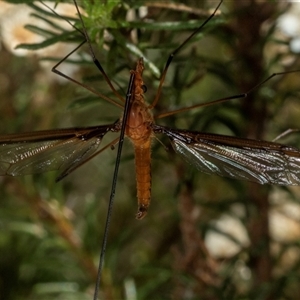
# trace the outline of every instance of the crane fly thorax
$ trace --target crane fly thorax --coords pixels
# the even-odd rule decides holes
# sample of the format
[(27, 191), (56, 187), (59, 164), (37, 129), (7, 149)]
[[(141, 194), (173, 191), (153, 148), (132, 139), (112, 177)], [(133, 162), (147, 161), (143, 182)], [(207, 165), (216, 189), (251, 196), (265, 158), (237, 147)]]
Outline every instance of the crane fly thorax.
[(151, 130), (150, 125), (152, 121), (152, 116), (149, 111), (147, 106), (145, 103), (141, 103), (138, 101), (134, 101), (131, 106), (131, 109), (129, 114), (128, 117), (126, 128), (126, 133), (129, 138), (135, 143), (142, 143), (150, 138), (151, 134)]

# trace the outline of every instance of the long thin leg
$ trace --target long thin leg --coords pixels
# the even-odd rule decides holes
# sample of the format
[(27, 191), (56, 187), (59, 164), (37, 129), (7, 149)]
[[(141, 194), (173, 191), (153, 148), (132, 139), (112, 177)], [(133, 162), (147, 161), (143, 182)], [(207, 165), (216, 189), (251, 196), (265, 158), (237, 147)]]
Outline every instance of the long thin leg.
[(84, 23), (77, 4), (76, 0), (73, 0), (79, 17), (82, 25), (83, 27), (83, 32), (85, 39), (86, 43), (87, 42), (90, 52), (92, 58), (94, 63), (98, 69), (102, 74), (113, 92), (118, 98), (121, 102), (125, 102), (123, 98), (117, 91), (114, 87), (111, 81), (102, 67), (102, 66), (96, 57), (95, 53), (91, 44), (88, 34), (87, 35), (87, 30)]
[(280, 134), (275, 138), (271, 141), (274, 142), (275, 142), (293, 133), (298, 132), (300, 131), (300, 129), (293, 129), (291, 128), (286, 130)]
[(165, 66), (162, 74), (157, 92), (155, 98), (153, 102), (149, 107), (149, 109), (150, 109), (154, 108), (157, 104), (160, 97), (164, 81), (169, 67), (175, 55), (192, 39), (197, 33), (201, 31), (206, 24), (214, 17), (223, 1), (224, 0), (221, 0), (218, 5), (215, 9), (213, 13), (203, 22), (201, 26), (188, 37), (182, 44), (169, 55), (167, 62)]
[[(123, 104), (121, 104), (110, 98), (101, 93), (87, 85), (74, 79), (60, 71), (57, 68), (86, 43), (88, 43), (89, 49), (94, 63), (103, 76), (105, 80), (111, 89), (112, 91), (121, 102), (124, 103), (124, 99), (117, 91), (108, 77), (97, 58), (96, 58), (93, 50), (88, 36), (86, 32), (86, 29), (81, 16), (76, 0), (74, 0), (74, 3), (82, 25), (85, 31), (82, 31), (75, 26), (66, 19), (63, 19), (67, 22), (84, 37), (84, 40), (73, 50), (56, 64), (52, 67), (52, 72), (78, 85), (82, 86), (82, 87), (103, 99), (117, 106), (118, 107), (123, 108)], [(55, 14), (58, 15), (54, 10), (45, 3), (41, 1), (41, 3)]]
[[(97, 278), (94, 294), (94, 300), (98, 299), (99, 292), (102, 272), (104, 261), (108, 235), (114, 200), (116, 188), (118, 172), (119, 168), (123, 144), (125, 132), (125, 128), (130, 105), (130, 101), (132, 97), (131, 93), (132, 93), (134, 78), (134, 73), (132, 73), (130, 79), (127, 92), (120, 134), (117, 154), (110, 195), (107, 214), (103, 240), (100, 254)], [(115, 89), (112, 84), (95, 55), (93, 50), (83, 21), (77, 4), (75, 0), (74, 3), (83, 27), (83, 33), (80, 31), (84, 36), (85, 40), (52, 68), (53, 72), (71, 81), (80, 85), (89, 90), (100, 97), (120, 107), (124, 107), (123, 106), (111, 99), (89, 87), (79, 82), (65, 74), (56, 69), (57, 67), (67, 59), (83, 45), (87, 42), (94, 62), (97, 67), (104, 77), (106, 81), (111, 88), (115, 95), (123, 102), (125, 101)], [(115, 140), (107, 146), (95, 153), (91, 158), (98, 154), (112, 144), (113, 144), (118, 140)], [(61, 177), (57, 179), (60, 180), (69, 173), (66, 173)]]
[(181, 108), (177, 110), (175, 110), (157, 115), (154, 116), (155, 119), (163, 118), (169, 116), (186, 111), (188, 111), (197, 108), (201, 108), (213, 105), (218, 104), (229, 101), (234, 99), (238, 99), (245, 98), (254, 91), (256, 90), (265, 83), (271, 79), (276, 76), (283, 75), (300, 72), (300, 70), (293, 70), (291, 71), (274, 73), (255, 86), (249, 90), (247, 92), (227, 97), (222, 98), (206, 103), (197, 104), (192, 106), (186, 107)]
[(114, 147), (119, 141), (119, 137), (118, 137), (103, 147), (92, 155), (87, 158), (88, 159), (83, 160), (80, 164), (76, 164), (75, 168), (74, 166), (71, 166), (66, 170), (59, 176), (56, 178), (56, 182), (58, 182), (60, 181), (78, 168), (100, 154), (102, 152), (109, 148)]
[(103, 240), (100, 256), (99, 263), (96, 286), (93, 299), (96, 300), (98, 299), (99, 290), (100, 286), (102, 271), (104, 260), (106, 248), (109, 229), (112, 212), (115, 193), (116, 190), (117, 178), (119, 167), (124, 138), (127, 119), (129, 110), (132, 90), (133, 89), (134, 73), (132, 73), (130, 79), (126, 96), (126, 100), (124, 109), (122, 125), (120, 134), (118, 147), (115, 167), (113, 176), (111, 192), (109, 201), (106, 221)]
[(63, 63), (65, 61), (75, 52), (83, 45), (87, 42), (85, 41), (83, 41), (73, 50), (66, 56), (53, 67), (52, 68), (52, 72), (76, 84), (81, 86), (87, 90), (88, 90), (94, 94), (107, 101), (113, 104), (118, 107), (123, 108), (123, 107), (124, 106), (119, 103), (99, 92), (87, 85), (78, 81), (75, 79), (63, 73), (56, 68)]

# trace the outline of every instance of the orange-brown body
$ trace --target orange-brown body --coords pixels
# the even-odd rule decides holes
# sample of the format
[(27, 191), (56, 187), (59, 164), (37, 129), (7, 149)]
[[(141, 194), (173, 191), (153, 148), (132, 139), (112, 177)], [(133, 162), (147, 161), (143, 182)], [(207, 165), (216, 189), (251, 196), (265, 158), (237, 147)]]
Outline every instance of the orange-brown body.
[(145, 103), (144, 96), (144, 85), (142, 77), (142, 73), (144, 69), (143, 59), (141, 57), (137, 63), (136, 70), (132, 71), (135, 75), (133, 86), (132, 98), (131, 100), (129, 114), (127, 118), (126, 129), (125, 133), (133, 143), (135, 151), (135, 163), (137, 187), (138, 209), (137, 216), (136, 214), (137, 219), (141, 219), (146, 215), (151, 197), (151, 148), (152, 130), (149, 124), (153, 123), (153, 118), (147, 103)]

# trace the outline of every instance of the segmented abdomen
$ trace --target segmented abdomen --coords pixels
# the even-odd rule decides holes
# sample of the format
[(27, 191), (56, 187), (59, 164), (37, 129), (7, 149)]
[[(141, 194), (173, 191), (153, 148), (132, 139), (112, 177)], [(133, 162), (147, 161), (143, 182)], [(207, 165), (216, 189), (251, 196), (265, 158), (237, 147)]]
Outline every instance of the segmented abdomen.
[(148, 208), (150, 204), (151, 192), (151, 138), (142, 145), (135, 146), (135, 165), (136, 173), (137, 189), (138, 207), (138, 211), (136, 217), (138, 219), (142, 219), (147, 213)]

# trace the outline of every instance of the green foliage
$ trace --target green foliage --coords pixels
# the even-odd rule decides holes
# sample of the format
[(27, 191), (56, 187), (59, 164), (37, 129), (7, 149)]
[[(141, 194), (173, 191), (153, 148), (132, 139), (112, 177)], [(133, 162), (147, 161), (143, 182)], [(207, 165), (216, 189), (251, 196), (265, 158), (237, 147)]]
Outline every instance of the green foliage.
[[(201, 174), (183, 162), (169, 148), (169, 141), (163, 137), (153, 141), (152, 181), (153, 199), (147, 218), (142, 221), (135, 221), (136, 199), (133, 154), (130, 143), (125, 142), (100, 293), (102, 299), (298, 299), (299, 257), (290, 265), (284, 265), (283, 258), (295, 247), (298, 251), (299, 241), (285, 243), (271, 240), (268, 231), (268, 217), (274, 195), (299, 204), (299, 189), (267, 187)], [(116, 151), (108, 149), (59, 183), (55, 183), (57, 172), (20, 178), (1, 177), (0, 200), (0, 297), (7, 300), (24, 299), (92, 299), (93, 292)], [(222, 15), (217, 16), (174, 58), (167, 76), (160, 101), (155, 110), (154, 115), (236, 94), (247, 92), (272, 73), (299, 68), (299, 59), (289, 49), (287, 40), (277, 33), (274, 23), (286, 8), (282, 3), (261, 3), (241, 1), (225, 1), (221, 7)], [(196, 8), (205, 11), (216, 6), (216, 1), (182, 1), (185, 6), (150, 7), (149, 1), (99, 1), (81, 0), (78, 4), (86, 10), (83, 19), (97, 56), (108, 76), (122, 96), (126, 92), (130, 69), (134, 68), (136, 59), (142, 55), (146, 61), (145, 82), (148, 90), (145, 96), (149, 103), (153, 101), (159, 82), (158, 78), (170, 54), (207, 18), (197, 14)], [(1, 94), (0, 115), (1, 134), (66, 127), (112, 123), (121, 116), (121, 110), (79, 86), (70, 83), (62, 84), (49, 79), (50, 69), (42, 70), (35, 57), (18, 58), (1, 48), (0, 69)], [(288, 128), (299, 128), (299, 73), (274, 78), (244, 99), (194, 110), (157, 120), (157, 123), (173, 127), (253, 138), (271, 140)], [(235, 237), (217, 228), (212, 221), (217, 219), (226, 212), (243, 225), (251, 242), (233, 256), (217, 259), (205, 249), (204, 238), (211, 229), (239, 244)], [(19, 47), (35, 50), (61, 42), (79, 44), (83, 39), (82, 34), (70, 25), (69, 29), (56, 22), (60, 18), (46, 8), (29, 4), (36, 9), (35, 17), (51, 26), (46, 30), (35, 24), (28, 24), (26, 28), (45, 37), (44, 42)], [(114, 97), (103, 77), (92, 63), (87, 46), (83, 47), (58, 68), (63, 72), (70, 64), (81, 67), (75, 78), (109, 97)], [(136, 9), (147, 4), (149, 10), (146, 18), (140, 18)], [(136, 14), (132, 21), (125, 18), (131, 7)], [(299, 147), (296, 134), (287, 137)], [(233, 209), (235, 204), (242, 209), (242, 214)], [(280, 248), (279, 252), (271, 252), (271, 246)], [(55, 65), (57, 57), (47, 57)], [(81, 23), (76, 20), (76, 27), (82, 31)], [(70, 22), (77, 18), (65, 16)], [(293, 64), (284, 63), (292, 58)], [(102, 142), (110, 142), (114, 136)]]

